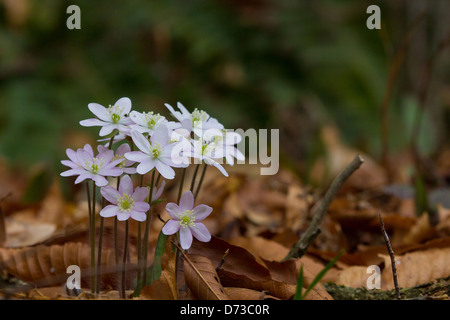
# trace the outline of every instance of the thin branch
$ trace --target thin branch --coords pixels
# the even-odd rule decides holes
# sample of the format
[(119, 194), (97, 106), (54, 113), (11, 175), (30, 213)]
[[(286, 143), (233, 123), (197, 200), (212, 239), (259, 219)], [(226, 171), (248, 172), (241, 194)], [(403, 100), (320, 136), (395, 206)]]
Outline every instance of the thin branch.
[(225, 259), (229, 252), (229, 249), (227, 249), (221, 259), (218, 266), (216, 268), (216, 272), (218, 272), (221, 268), (225, 262)]
[(397, 299), (401, 300), (401, 297), (399, 289), (397, 277), (397, 273), (395, 261), (395, 256), (388, 236), (386, 231), (385, 226), (380, 213), (378, 211), (378, 214), (380, 222), (382, 234), (386, 244), (390, 257), (393, 276), (393, 280)]
[(288, 254), (283, 260), (288, 260), (291, 258), (299, 258), (303, 256), (309, 246), (314, 240), (320, 232), (320, 226), (329, 207), (336, 194), (344, 183), (362, 164), (365, 160), (358, 154), (353, 160), (333, 181), (322, 199), (320, 199), (312, 209), (313, 214), (313, 218), (311, 223), (301, 237), (298, 242), (294, 244)]

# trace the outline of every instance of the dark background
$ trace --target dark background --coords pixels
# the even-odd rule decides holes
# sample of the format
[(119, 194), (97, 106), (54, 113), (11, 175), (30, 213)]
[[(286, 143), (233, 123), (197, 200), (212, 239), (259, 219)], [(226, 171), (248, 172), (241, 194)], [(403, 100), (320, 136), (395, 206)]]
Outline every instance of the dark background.
[[(82, 128), (78, 121), (92, 117), (86, 104), (96, 102), (107, 106), (125, 95), (132, 100), (134, 109), (140, 111), (154, 110), (168, 116), (164, 103), (174, 105), (180, 100), (188, 109), (201, 108), (220, 120), (228, 128), (280, 128), (280, 141), (283, 163), (306, 178), (313, 161), (326, 150), (320, 134), (325, 127), (334, 126), (345, 144), (369, 154), (379, 162), (383, 156), (382, 123), (383, 105), (388, 111), (388, 150), (393, 155), (407, 151), (414, 130), (421, 128), (416, 139), (421, 154), (432, 156), (439, 153), (449, 138), (450, 74), (450, 57), (447, 45), (450, 28), (450, 2), (445, 0), (351, 1), (234, 0), (154, 1), (113, 1), (1, 0), (0, 5), (0, 155), (7, 167), (29, 173), (37, 165), (57, 174), (63, 170), (59, 160), (65, 159), (64, 149), (82, 147), (86, 142), (95, 143), (99, 128)], [(368, 30), (366, 8), (373, 3), (381, 7), (382, 30)], [(81, 30), (68, 30), (66, 8), (73, 3), (81, 8)], [(421, 126), (413, 127), (417, 118)]]

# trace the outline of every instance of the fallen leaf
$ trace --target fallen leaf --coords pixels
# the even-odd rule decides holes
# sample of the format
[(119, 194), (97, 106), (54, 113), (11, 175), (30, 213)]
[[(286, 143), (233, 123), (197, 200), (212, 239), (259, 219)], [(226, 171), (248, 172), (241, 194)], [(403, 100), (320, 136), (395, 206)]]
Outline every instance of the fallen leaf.
[(201, 300), (227, 300), (229, 299), (222, 286), (219, 278), (211, 261), (206, 257), (199, 255), (190, 254), (185, 256), (184, 257), (184, 276), (188, 287), (197, 298)]

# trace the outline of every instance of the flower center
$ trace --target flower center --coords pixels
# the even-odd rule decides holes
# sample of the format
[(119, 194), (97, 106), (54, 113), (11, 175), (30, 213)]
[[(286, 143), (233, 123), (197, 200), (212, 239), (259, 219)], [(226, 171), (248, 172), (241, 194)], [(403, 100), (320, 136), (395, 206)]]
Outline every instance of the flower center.
[(159, 121), (162, 117), (159, 113), (155, 114), (153, 113), (155, 112), (149, 112), (147, 113), (143, 113), (145, 114), (145, 118), (147, 123), (147, 127), (150, 129), (153, 129), (154, 127)]
[(194, 224), (195, 218), (193, 215), (193, 210), (186, 210), (182, 212), (180, 220), (180, 224), (183, 228), (186, 227), (192, 227)]
[(157, 158), (158, 158), (162, 151), (160, 145), (155, 143), (155, 144), (150, 147), (150, 153), (154, 159)]
[(124, 160), (118, 164), (119, 169), (120, 168), (123, 168), (125, 165), (126, 160), (124, 156), (125, 155), (115, 155), (112, 160), (113, 161), (120, 159)]
[(93, 174), (98, 174), (100, 170), (104, 163), (103, 159), (101, 158), (99, 159), (94, 157), (92, 160), (88, 161), (86, 161), (84, 166), (86, 170), (90, 171)]
[(123, 114), (123, 108), (120, 107), (115, 105), (113, 106), (110, 105), (108, 109), (109, 113), (110, 113), (112, 122), (115, 124), (116, 124), (120, 121)]
[(124, 194), (117, 199), (117, 203), (120, 210), (123, 212), (125, 211), (128, 212), (132, 209), (134, 205), (134, 201), (129, 194)]
[(192, 124), (195, 126), (198, 122), (205, 121), (209, 118), (209, 116), (205, 111), (201, 110), (199, 110), (196, 108), (191, 114)]

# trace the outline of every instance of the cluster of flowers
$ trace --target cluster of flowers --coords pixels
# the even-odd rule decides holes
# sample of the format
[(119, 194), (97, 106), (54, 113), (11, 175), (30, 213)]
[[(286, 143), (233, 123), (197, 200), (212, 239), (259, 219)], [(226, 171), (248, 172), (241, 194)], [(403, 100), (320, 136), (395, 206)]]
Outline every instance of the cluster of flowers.
[[(241, 136), (234, 132), (226, 130), (218, 120), (210, 116), (204, 111), (196, 109), (190, 113), (181, 103), (177, 103), (178, 111), (168, 104), (164, 104), (176, 120), (170, 121), (158, 113), (132, 111), (131, 99), (124, 97), (108, 108), (96, 103), (89, 103), (89, 110), (97, 117), (81, 121), (81, 125), (86, 127), (95, 126), (101, 127), (99, 134), (102, 145), (97, 146), (97, 155), (89, 144), (77, 150), (67, 149), (66, 153), (69, 159), (61, 162), (70, 169), (61, 173), (61, 176), (77, 176), (75, 184), (88, 180), (100, 188), (101, 196), (110, 203), (99, 211), (102, 217), (116, 217), (120, 222), (131, 218), (141, 222), (146, 220), (151, 204), (161, 196), (164, 186), (164, 181), (158, 189), (153, 186), (149, 188), (140, 186), (134, 187), (130, 175), (144, 175), (154, 170), (166, 179), (175, 179), (175, 168), (186, 168), (193, 163), (216, 167), (223, 175), (229, 176), (222, 164), (225, 159), (226, 164), (234, 165), (234, 159), (244, 161), (244, 155), (235, 147), (241, 140)], [(163, 226), (162, 233), (169, 235), (179, 232), (181, 248), (187, 249), (191, 246), (194, 235), (199, 241), (208, 241), (212, 237), (207, 229), (201, 222), (212, 212), (212, 208), (202, 204), (194, 207), (194, 194), (187, 190), (179, 199), (179, 203), (167, 203), (166, 209), (171, 219)], [(118, 177), (121, 183), (115, 188), (108, 185), (107, 177)], [(120, 144), (114, 152), (113, 144)]]

